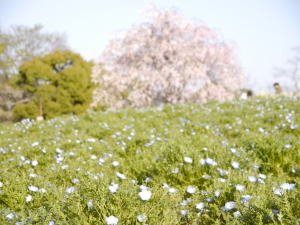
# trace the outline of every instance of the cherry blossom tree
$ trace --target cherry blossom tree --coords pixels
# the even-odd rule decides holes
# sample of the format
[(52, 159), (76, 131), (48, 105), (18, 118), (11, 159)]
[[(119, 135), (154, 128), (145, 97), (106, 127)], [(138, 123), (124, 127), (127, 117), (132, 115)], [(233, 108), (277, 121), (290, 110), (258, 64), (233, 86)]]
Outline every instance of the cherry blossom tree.
[(173, 9), (161, 10), (153, 8), (145, 13), (147, 20), (142, 24), (134, 26), (125, 33), (110, 41), (100, 58), (101, 62), (94, 67), (93, 76), (94, 82), (99, 83), (99, 88), (95, 90), (93, 106), (102, 105), (113, 109), (127, 106), (142, 107), (166, 103), (177, 104), (175, 103), (204, 102), (210, 100), (227, 100), (233, 98), (236, 92), (241, 88), (243, 76), (235, 55), (235, 46), (224, 41), (219, 33), (200, 23), (196, 23), (186, 19)]

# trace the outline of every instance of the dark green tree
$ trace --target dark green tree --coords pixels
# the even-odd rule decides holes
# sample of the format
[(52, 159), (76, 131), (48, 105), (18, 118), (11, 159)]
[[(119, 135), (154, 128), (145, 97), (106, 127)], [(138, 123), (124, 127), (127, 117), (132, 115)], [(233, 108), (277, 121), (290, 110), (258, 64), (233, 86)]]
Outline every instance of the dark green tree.
[(15, 84), (26, 92), (29, 101), (15, 106), (14, 111), (15, 120), (19, 120), (25, 118), (34, 118), (41, 116), (46, 119), (65, 114), (78, 114), (84, 112), (89, 106), (92, 100), (93, 85), (91, 79), (91, 73), (92, 63), (86, 61), (78, 54), (73, 53), (70, 51), (56, 51), (43, 57), (35, 58), (30, 61), (23, 64), (20, 68), (19, 73), (16, 78)]

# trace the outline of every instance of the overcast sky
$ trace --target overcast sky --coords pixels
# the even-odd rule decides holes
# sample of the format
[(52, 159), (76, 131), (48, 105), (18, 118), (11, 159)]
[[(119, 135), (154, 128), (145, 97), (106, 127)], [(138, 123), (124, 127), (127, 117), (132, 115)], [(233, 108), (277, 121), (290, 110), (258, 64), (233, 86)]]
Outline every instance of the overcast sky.
[(160, 8), (175, 7), (182, 14), (190, 19), (201, 21), (208, 26), (221, 32), (226, 40), (236, 43), (245, 74), (249, 76), (255, 91), (265, 91), (271, 88), (274, 81), (272, 70), (276, 66), (284, 66), (287, 59), (292, 55), (291, 48), (295, 46), (300, 46), (300, 0), (184, 0), (129, 0), (125, 1), (109, 0), (0, 0), (0, 27), (5, 29), (12, 25), (21, 24), (26, 25), (43, 24), (45, 31), (65, 33), (68, 38), (69, 44), (74, 51), (78, 52), (87, 59), (97, 59), (113, 34), (130, 28), (132, 24), (138, 24), (144, 21), (140, 11), (147, 6), (153, 4)]

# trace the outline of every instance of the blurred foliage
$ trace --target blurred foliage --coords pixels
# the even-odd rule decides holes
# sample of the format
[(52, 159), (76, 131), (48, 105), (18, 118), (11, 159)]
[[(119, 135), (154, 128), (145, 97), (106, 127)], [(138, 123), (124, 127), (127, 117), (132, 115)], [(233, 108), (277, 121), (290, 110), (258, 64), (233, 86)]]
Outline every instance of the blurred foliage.
[(70, 51), (56, 51), (43, 57), (35, 58), (30, 61), (23, 64), (20, 68), (19, 73), (14, 81), (16, 86), (25, 91), (28, 95), (32, 95), (31, 101), (19, 104), (14, 109), (14, 114), (16, 121), (25, 118), (36, 118), (37, 116), (41, 116), (46, 119), (69, 113), (78, 114), (83, 112), (88, 108), (92, 98), (93, 85), (91, 81), (91, 73), (92, 63), (86, 61), (78, 54), (73, 53)]
[(25, 62), (30, 60), (35, 57), (43, 56), (52, 52), (56, 50), (64, 50), (68, 49), (65, 35), (60, 34), (45, 32), (42, 25), (35, 25), (31, 27), (21, 25), (17, 25), (13, 26), (6, 30), (0, 29), (0, 77), (4, 78), (7, 80), (17, 74), (20, 66)]

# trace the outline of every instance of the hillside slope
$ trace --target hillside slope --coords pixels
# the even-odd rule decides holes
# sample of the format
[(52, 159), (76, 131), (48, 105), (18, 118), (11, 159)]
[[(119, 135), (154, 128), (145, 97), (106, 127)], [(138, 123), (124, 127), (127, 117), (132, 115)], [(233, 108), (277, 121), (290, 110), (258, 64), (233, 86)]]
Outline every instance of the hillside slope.
[(221, 103), (213, 102), (201, 105), (180, 105), (138, 110), (129, 109), (118, 112), (97, 113), (59, 118), (41, 122), (25, 120), (19, 123), (9, 126), (0, 125), (0, 224), (167, 224), (296, 224), (300, 222), (300, 127), (300, 98), (279, 98), (277, 99), (256, 99), (249, 101), (236, 101)]

